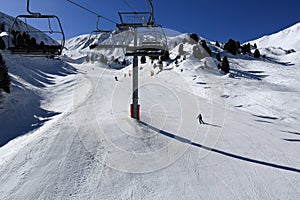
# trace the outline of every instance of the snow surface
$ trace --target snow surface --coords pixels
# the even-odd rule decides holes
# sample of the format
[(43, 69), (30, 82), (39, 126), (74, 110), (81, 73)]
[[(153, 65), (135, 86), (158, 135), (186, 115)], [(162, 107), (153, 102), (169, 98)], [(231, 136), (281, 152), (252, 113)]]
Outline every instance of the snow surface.
[[(190, 199), (291, 199), (295, 200), (300, 198), (300, 167), (299, 152), (300, 148), (299, 111), (298, 103), (300, 99), (299, 87), (300, 63), (298, 52), (288, 53), (282, 48), (271, 47), (259, 49), (267, 57), (259, 59), (246, 55), (233, 56), (215, 47), (222, 56), (229, 56), (231, 75), (221, 75), (216, 66), (218, 61), (207, 57), (200, 60), (192, 57), (192, 45), (184, 45), (186, 60), (180, 59), (178, 64), (165, 62), (162, 71), (148, 62), (140, 65), (139, 73), (141, 114), (141, 122), (129, 118), (129, 105), (131, 101), (131, 73), (132, 65), (116, 70), (101, 62), (95, 61), (88, 62), (85, 56), (98, 53), (84, 48), (88, 34), (68, 41), (66, 50), (60, 60), (15, 56), (6, 51), (2, 52), (12, 78), (12, 95), (5, 95), (0, 113), (1, 136), (12, 135), (14, 139), (0, 148), (0, 199)], [(125, 56), (117, 51), (99, 52), (108, 57)], [(181, 42), (184, 35), (170, 38), (172, 49), (175, 42)], [(201, 112), (206, 125), (199, 125), (196, 117)], [(175, 57), (179, 47), (175, 47), (171, 52), (171, 57)]]

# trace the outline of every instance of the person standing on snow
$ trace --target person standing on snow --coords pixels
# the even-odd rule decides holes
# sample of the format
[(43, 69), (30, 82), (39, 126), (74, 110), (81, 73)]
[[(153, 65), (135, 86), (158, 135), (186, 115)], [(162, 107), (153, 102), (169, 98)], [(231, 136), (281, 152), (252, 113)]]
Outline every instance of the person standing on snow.
[(205, 124), (205, 123), (202, 119), (202, 115), (200, 113), (196, 119), (199, 119), (199, 123), (201, 124)]

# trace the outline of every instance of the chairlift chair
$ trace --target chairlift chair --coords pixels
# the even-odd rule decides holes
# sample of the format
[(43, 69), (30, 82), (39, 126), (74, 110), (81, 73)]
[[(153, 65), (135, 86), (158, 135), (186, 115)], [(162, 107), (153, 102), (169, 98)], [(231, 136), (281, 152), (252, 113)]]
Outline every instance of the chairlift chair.
[(137, 28), (137, 44), (131, 43), (127, 46), (126, 51), (126, 56), (161, 56), (165, 55), (168, 50), (167, 42), (167, 38), (164, 32), (162, 27), (158, 25), (152, 25), (147, 27)]
[[(27, 11), (30, 15), (19, 15), (15, 18), (13, 23), (9, 32), (9, 38), (12, 38), (12, 32), (18, 25), (20, 19), (24, 19), (24, 22), (27, 28), (24, 32), (30, 36), (34, 35), (38, 36), (43, 33), (48, 34), (58, 34), (62, 36), (60, 42), (48, 44), (47, 41), (42, 41), (38, 44), (29, 44), (19, 43), (15, 41), (15, 44), (11, 44), (11, 40), (8, 40), (8, 49), (14, 54), (19, 54), (35, 56), (57, 56), (61, 55), (65, 44), (65, 37), (63, 29), (61, 23), (59, 19), (56, 15), (43, 15), (40, 13), (34, 13), (30, 11), (29, 6), (30, 0), (27, 0)], [(36, 20), (41, 19), (47, 22), (48, 30), (38, 30), (29, 28), (27, 20)], [(57, 30), (53, 30), (53, 25), (51, 21), (56, 21)], [(38, 39), (40, 38), (35, 38)]]
[[(90, 35), (88, 41), (90, 42), (92, 39), (97, 42), (96, 43), (92, 43), (89, 47), (91, 48), (89, 49), (94, 49), (99, 47), (99, 43), (100, 45), (104, 40), (108, 39), (111, 34), (114, 31), (112, 30), (103, 30), (99, 28), (99, 22), (101, 18), (101, 16), (97, 16), (96, 26), (96, 30), (93, 30)], [(93, 37), (94, 36), (96, 37)]]
[(168, 50), (167, 43), (167, 38), (164, 32), (163, 27), (154, 23), (153, 14), (152, 12), (120, 12), (119, 14), (121, 22), (122, 23), (117, 26), (122, 28), (129, 27), (128, 31), (131, 31), (133, 35), (136, 35), (136, 42), (132, 42), (126, 46), (126, 56), (161, 56), (165, 55)]

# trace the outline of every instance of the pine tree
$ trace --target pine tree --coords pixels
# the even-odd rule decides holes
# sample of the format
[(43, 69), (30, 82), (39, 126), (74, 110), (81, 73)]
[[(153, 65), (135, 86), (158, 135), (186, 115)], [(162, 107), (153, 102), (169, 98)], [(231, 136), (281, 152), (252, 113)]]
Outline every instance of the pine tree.
[(254, 52), (254, 57), (256, 58), (260, 58), (261, 55), (260, 54), (259, 50), (257, 48)]
[(220, 62), (221, 62), (221, 58), (220, 53), (217, 53), (216, 55), (216, 59)]
[(256, 50), (257, 48), (257, 44), (255, 42), (254, 45), (253, 45)]
[(5, 60), (4, 62), (2, 55), (0, 53), (0, 89), (1, 89), (7, 93), (10, 93), (10, 79), (8, 73), (8, 69), (5, 64)]
[(6, 48), (5, 42), (4, 41), (2, 37), (0, 37), (0, 49), (3, 50)]
[(124, 58), (122, 62), (122, 65), (125, 66), (127, 65), (126, 59)]
[(45, 44), (42, 40), (39, 45), (39, 46), (43, 48), (45, 45)]
[(240, 54), (241, 53), (240, 49), (241, 51), (241, 45), (239, 41), (236, 41), (236, 43), (237, 53)]
[(206, 51), (209, 55), (210, 57), (212, 54), (212, 53), (210, 49), (207, 45), (206, 41), (205, 40), (201, 40), (201, 44), (202, 46)]
[(169, 51), (165, 51), (164, 55), (160, 57), (160, 60), (165, 61), (169, 60), (170, 59), (170, 55)]
[(37, 46), (37, 43), (35, 38), (33, 37), (31, 38), (30, 39), (30, 46), (34, 46), (33, 47)]
[(190, 40), (191, 42), (189, 43), (194, 44), (198, 44), (199, 40), (199, 36), (195, 33), (194, 33), (190, 35)]
[(242, 51), (243, 54), (247, 54), (247, 53), (251, 54), (251, 47), (250, 43), (246, 43), (248, 44), (245, 44), (241, 47)]
[(2, 23), (0, 25), (0, 32), (4, 32), (5, 30), (5, 25), (6, 24)]
[(229, 62), (227, 57), (226, 55), (223, 59), (222, 63), (221, 70), (227, 74), (228, 74), (230, 69)]
[(237, 55), (238, 50), (236, 41), (232, 40), (234, 39), (229, 39), (229, 40), (226, 44), (225, 42), (224, 49), (225, 50), (226, 50), (232, 54), (235, 55)]
[(145, 56), (141, 56), (141, 63), (144, 64), (146, 63), (146, 57)]

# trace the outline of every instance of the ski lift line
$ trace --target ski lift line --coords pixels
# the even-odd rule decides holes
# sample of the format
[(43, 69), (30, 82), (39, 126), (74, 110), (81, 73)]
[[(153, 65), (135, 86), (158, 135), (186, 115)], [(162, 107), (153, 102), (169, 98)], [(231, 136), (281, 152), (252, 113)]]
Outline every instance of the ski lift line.
[(109, 22), (114, 23), (112, 24), (116, 24), (118, 23), (114, 21), (101, 15), (100, 15), (97, 13), (79, 4), (71, 0), (65, 0), (73, 4), (78, 7), (79, 7), (84, 10), (85, 10), (97, 16), (98, 17), (100, 17), (104, 19)]
[(123, 0), (123, 1), (132, 11), (136, 12), (136, 10), (126, 1), (128, 0)]

